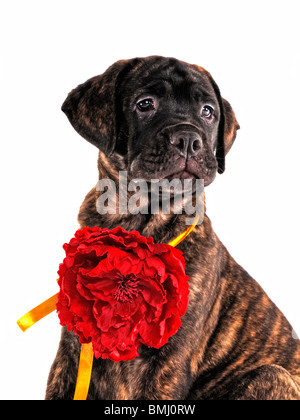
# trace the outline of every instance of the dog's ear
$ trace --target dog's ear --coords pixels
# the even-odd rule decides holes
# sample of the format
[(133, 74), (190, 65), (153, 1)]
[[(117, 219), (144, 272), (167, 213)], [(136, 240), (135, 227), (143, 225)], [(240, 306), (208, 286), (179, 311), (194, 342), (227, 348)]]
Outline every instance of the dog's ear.
[(220, 111), (220, 120), (218, 132), (218, 137), (216, 147), (216, 157), (218, 164), (218, 171), (221, 175), (225, 170), (225, 157), (231, 148), (233, 144), (236, 137), (237, 131), (240, 127), (235, 116), (235, 114), (229, 102), (223, 98), (221, 96), (219, 88), (210, 74), (206, 71), (205, 71), (213, 87), (219, 103)]
[(116, 94), (118, 90), (118, 83), (128, 66), (130, 67), (130, 61), (122, 60), (115, 63), (110, 67), (102, 75), (91, 78), (70, 92), (62, 106), (62, 110), (67, 116), (74, 129), (84, 138), (108, 155), (112, 154), (115, 148), (117, 136), (117, 125), (116, 121), (117, 107)]
[(240, 127), (235, 116), (235, 114), (229, 102), (221, 97), (220, 100), (220, 106), (222, 115), (219, 128), (218, 139), (217, 143), (216, 156), (218, 163), (218, 171), (221, 175), (225, 170), (225, 157), (231, 148), (235, 140), (237, 133), (237, 131)]

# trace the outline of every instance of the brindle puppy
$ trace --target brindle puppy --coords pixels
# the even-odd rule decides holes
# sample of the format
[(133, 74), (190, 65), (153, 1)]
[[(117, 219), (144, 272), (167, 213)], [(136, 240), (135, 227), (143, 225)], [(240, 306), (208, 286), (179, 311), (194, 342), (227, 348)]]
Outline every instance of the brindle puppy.
[[(116, 363), (109, 360), (95, 359), (88, 399), (300, 399), (300, 342), (292, 336), (292, 327), (254, 279), (235, 262), (213, 231), (209, 218), (205, 214), (204, 220), (179, 246), (186, 258), (186, 271), (190, 278), (189, 306), (179, 332), (160, 350), (142, 347), (138, 358), (132, 361)], [(74, 128), (87, 140), (99, 148), (99, 178), (112, 178), (117, 183), (119, 170), (128, 170), (128, 178), (159, 179), (176, 177), (182, 179), (204, 179), (205, 187), (214, 180), (217, 171), (223, 174), (225, 167), (225, 156), (232, 146), (239, 127), (230, 104), (221, 97), (218, 87), (208, 72), (202, 68), (172, 59), (155, 56), (116, 62), (103, 75), (92, 78), (71, 92), (62, 107)], [(109, 228), (120, 226), (128, 230), (138, 230), (143, 236), (153, 236), (154, 241), (167, 243), (186, 229), (185, 215), (119, 215), (99, 215), (96, 209), (96, 201), (100, 193), (94, 188), (86, 197), (80, 210), (79, 219), (81, 226), (97, 226)], [(49, 376), (46, 399), (73, 399), (80, 349), (78, 341), (74, 334), (63, 329), (59, 348)]]

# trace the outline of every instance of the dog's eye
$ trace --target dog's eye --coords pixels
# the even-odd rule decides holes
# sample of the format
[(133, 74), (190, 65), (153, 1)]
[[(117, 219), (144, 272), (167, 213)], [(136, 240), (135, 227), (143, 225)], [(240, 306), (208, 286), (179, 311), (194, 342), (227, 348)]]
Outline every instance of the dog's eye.
[(150, 98), (146, 98), (148, 99), (144, 99), (138, 102), (137, 105), (138, 110), (142, 112), (146, 112), (151, 111), (155, 109), (154, 100)]
[(209, 119), (212, 117), (213, 113), (213, 108), (209, 106), (205, 106), (202, 108), (201, 115), (203, 117)]

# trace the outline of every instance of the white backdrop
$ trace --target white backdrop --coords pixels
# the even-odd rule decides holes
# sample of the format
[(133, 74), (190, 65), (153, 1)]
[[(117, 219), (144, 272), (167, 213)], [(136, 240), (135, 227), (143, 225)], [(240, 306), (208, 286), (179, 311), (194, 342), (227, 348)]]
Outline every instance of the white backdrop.
[(78, 84), (103, 71), (117, 59), (157, 54), (169, 56), (200, 65), (209, 70), (219, 85), (223, 96), (231, 102), (241, 127), (235, 144), (227, 159), (227, 170), (207, 190), (207, 209), (216, 231), (233, 256), (264, 288), (300, 334), (299, 296), (300, 292), (299, 253), (299, 170), (300, 146), (299, 123), (300, 65), (298, 0), (254, 0), (250, 1), (154, 0), (147, 2), (132, 0), (86, 1), (68, 0), (37, 1), (10, 0), (0, 4), (1, 52), (1, 217), (1, 364), (0, 399), (43, 399), (48, 373), (56, 352), (60, 331), (56, 315), (52, 314), (23, 334), (14, 322), (28, 310), (58, 291), (56, 284), (58, 266), (64, 256), (62, 244), (70, 239), (77, 228), (77, 213), (84, 196), (97, 182), (97, 150), (78, 135), (71, 127), (60, 107), (68, 92)]

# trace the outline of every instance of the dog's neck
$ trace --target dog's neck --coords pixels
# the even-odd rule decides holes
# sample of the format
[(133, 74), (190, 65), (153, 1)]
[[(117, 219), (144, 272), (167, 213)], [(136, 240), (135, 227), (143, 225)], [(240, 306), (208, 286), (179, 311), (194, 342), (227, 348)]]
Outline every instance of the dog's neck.
[[(81, 228), (85, 226), (92, 227), (97, 226), (110, 229), (120, 226), (129, 231), (135, 230), (139, 231), (142, 235), (147, 237), (152, 236), (155, 242), (162, 242), (166, 243), (170, 241), (187, 229), (186, 218), (193, 219), (193, 215), (187, 215), (183, 210), (182, 214), (175, 214), (171, 210), (170, 214), (165, 214), (160, 207), (158, 214), (132, 214), (128, 211), (121, 214), (119, 210), (119, 194), (116, 194), (115, 206), (116, 210), (114, 214), (106, 213), (101, 215), (97, 210), (97, 201), (104, 192), (98, 191), (98, 187), (94, 187), (87, 195), (80, 209), (78, 217)], [(99, 176), (99, 180), (111, 179), (118, 188), (119, 184), (119, 171), (127, 168), (122, 168), (117, 160), (112, 165), (111, 161), (106, 158), (104, 154), (100, 153), (98, 162)], [(209, 220), (205, 214), (203, 223), (196, 228), (204, 231), (208, 228), (207, 227)], [(134, 194), (128, 191), (128, 199)], [(205, 212), (205, 196), (204, 199), (204, 214)]]

